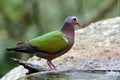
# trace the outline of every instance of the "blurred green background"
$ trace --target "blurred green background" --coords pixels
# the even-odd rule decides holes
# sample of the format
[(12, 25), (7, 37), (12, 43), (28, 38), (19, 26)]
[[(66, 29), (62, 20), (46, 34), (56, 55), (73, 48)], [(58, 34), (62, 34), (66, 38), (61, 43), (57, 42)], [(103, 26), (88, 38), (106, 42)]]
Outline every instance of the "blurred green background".
[(4, 49), (7, 47), (13, 46), (14, 45), (18, 42), (22, 42), (29, 39), (36, 37), (43, 34), (60, 28), (61, 27), (65, 18), (70, 15), (74, 15), (78, 17), (81, 24), (81, 27), (84, 27), (92, 22), (93, 22), (104, 19), (111, 18), (115, 17), (120, 16), (120, 0), (0, 0), (0, 77), (1, 77), (5, 74), (11, 69), (17, 65), (9, 59), (12, 57), (18, 58), (26, 60), (30, 57), (30, 55), (24, 54), (17, 54), (14, 52), (8, 52)]

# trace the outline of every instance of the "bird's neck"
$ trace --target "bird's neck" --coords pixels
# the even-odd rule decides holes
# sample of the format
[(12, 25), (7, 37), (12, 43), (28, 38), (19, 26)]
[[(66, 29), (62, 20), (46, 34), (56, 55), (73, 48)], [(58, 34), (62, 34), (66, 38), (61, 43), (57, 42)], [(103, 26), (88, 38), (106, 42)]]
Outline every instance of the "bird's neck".
[(69, 33), (69, 29), (71, 31), (74, 31), (74, 26), (67, 22), (65, 22), (62, 27), (61, 30), (62, 31), (68, 31)]
[(63, 26), (60, 30), (64, 35), (64, 37), (66, 37), (70, 42), (71, 43), (73, 44), (74, 42), (74, 26), (67, 22), (65, 22)]

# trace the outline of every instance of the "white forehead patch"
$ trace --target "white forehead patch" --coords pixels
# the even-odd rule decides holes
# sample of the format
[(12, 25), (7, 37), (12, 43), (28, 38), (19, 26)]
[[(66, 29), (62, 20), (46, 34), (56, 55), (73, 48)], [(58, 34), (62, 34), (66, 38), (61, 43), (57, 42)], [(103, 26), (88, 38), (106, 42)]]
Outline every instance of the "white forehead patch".
[(76, 16), (72, 16), (71, 19), (74, 19), (75, 18), (78, 23), (78, 20)]
[(67, 21), (71, 20), (75, 18), (78, 23), (78, 18), (75, 16), (68, 16), (64, 21), (65, 22), (69, 22)]

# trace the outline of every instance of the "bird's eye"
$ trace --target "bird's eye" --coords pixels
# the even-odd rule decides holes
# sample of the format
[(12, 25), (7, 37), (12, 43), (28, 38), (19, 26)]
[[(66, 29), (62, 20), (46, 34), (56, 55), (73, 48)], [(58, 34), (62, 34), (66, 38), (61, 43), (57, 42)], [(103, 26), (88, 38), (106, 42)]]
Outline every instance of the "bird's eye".
[(75, 21), (76, 21), (76, 18), (72, 19)]

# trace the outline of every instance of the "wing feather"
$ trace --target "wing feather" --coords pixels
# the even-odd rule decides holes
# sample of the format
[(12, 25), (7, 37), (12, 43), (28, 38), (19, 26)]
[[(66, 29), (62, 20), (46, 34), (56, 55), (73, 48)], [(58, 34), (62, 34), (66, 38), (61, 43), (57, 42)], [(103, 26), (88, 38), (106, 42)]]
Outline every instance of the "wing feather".
[(68, 42), (64, 37), (61, 31), (54, 31), (46, 34), (33, 39), (29, 40), (30, 44), (36, 47), (41, 51), (49, 53), (55, 53), (65, 50), (68, 46)]

